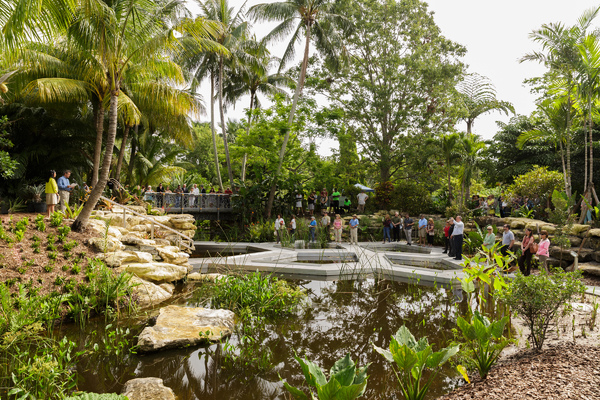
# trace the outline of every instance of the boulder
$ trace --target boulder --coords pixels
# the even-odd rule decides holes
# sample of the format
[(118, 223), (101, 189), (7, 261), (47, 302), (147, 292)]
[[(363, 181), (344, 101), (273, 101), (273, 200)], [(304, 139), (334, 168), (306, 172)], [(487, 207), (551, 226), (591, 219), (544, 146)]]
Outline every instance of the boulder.
[(220, 279), (226, 279), (227, 277), (228, 276), (216, 273), (203, 274), (198, 272), (188, 274), (187, 279), (191, 281), (204, 281), (215, 282)]
[(88, 244), (94, 246), (98, 251), (103, 252), (113, 252), (122, 250), (126, 247), (120, 241), (113, 237), (107, 236), (106, 238), (98, 237), (92, 237), (88, 239)]
[(179, 248), (172, 246), (166, 247), (157, 247), (158, 254), (165, 262), (175, 264), (186, 264), (189, 258), (189, 254), (185, 253), (179, 251)]
[(516, 221), (512, 221), (510, 224), (511, 229), (524, 229), (525, 227), (525, 222), (524, 222), (520, 220), (514, 220)]
[(161, 285), (169, 285), (174, 286), (170, 284), (164, 284), (158, 285), (139, 278), (134, 275), (131, 280), (131, 284), (133, 285), (132, 292), (136, 296), (137, 304), (142, 308), (143, 308), (159, 304), (171, 298), (174, 290), (169, 291)]
[(133, 245), (133, 246), (144, 243), (143, 242), (143, 236), (138, 232), (132, 232), (130, 231), (120, 239), (123, 244), (129, 245)]
[(578, 235), (582, 233), (586, 232), (591, 228), (589, 225), (575, 224), (571, 227), (571, 228), (569, 233), (573, 235)]
[(163, 385), (163, 380), (159, 378), (138, 378), (127, 381), (122, 390), (121, 394), (125, 396), (130, 400), (175, 400), (176, 398), (173, 390)]
[(592, 237), (600, 237), (600, 229), (594, 228), (596, 229), (591, 229), (588, 231), (588, 235)]
[(182, 230), (196, 230), (197, 228), (193, 223), (187, 222), (180, 223), (178, 222), (172, 222), (175, 229)]
[(171, 283), (163, 283), (158, 286), (160, 287), (172, 295), (174, 291), (175, 287), (175, 285)]
[(108, 267), (119, 267), (125, 263), (147, 263), (153, 261), (151, 254), (143, 252), (131, 251), (118, 251), (109, 253), (101, 254), (98, 258), (104, 261)]
[(159, 315), (154, 326), (144, 328), (138, 338), (138, 345), (141, 352), (149, 352), (164, 349), (177, 348), (197, 345), (205, 343), (219, 341), (233, 332), (235, 315), (232, 311), (219, 309), (215, 310), (203, 308), (194, 308), (171, 305), (160, 309)]
[[(163, 216), (152, 216), (152, 219), (157, 222), (166, 226), (171, 227), (172, 227), (171, 223), (170, 222), (171, 216), (165, 215)], [(146, 223), (150, 223), (149, 221)]]
[(156, 244), (156, 245), (161, 246), (170, 246), (171, 244), (168, 240), (164, 239), (155, 238), (154, 240)]
[(150, 232), (151, 228), (151, 225), (147, 224), (140, 224), (131, 227), (130, 231), (135, 232)]
[(549, 225), (547, 224), (540, 227), (540, 230), (546, 230), (550, 236), (556, 232), (556, 227), (553, 225)]
[(597, 276), (600, 276), (600, 263), (594, 262), (588, 262), (584, 263), (580, 263), (578, 264), (578, 268), (584, 272), (584, 273)]
[(188, 268), (184, 266), (166, 263), (154, 262), (147, 263), (135, 263), (123, 265), (116, 270), (119, 272), (128, 272), (143, 279), (156, 283), (171, 282), (177, 281), (182, 279), (188, 274)]

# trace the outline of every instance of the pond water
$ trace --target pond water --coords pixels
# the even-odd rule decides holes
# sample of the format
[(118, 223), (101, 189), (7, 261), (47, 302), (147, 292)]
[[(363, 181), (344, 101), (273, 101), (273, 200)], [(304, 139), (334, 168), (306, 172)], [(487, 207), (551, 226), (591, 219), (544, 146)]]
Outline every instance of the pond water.
[[(88, 358), (78, 369), (79, 389), (96, 392), (119, 392), (126, 381), (136, 377), (158, 377), (163, 379), (165, 385), (172, 388), (179, 400), (210, 399), (280, 399), (289, 398), (279, 379), (278, 374), (294, 386), (300, 387), (304, 379), (299, 366), (293, 358), (295, 353), (316, 363), (327, 373), (335, 361), (348, 353), (359, 366), (372, 362), (368, 370), (369, 379), (364, 399), (402, 399), (398, 384), (389, 364), (378, 354), (373, 351), (372, 343), (387, 348), (392, 334), (405, 323), (417, 338), (426, 335), (436, 351), (451, 340), (456, 311), (452, 290), (424, 287), (389, 281), (368, 279), (329, 282), (323, 281), (289, 280), (307, 291), (308, 300), (294, 317), (275, 321), (251, 338), (261, 347), (261, 353), (271, 353), (272, 361), (268, 367), (260, 369), (252, 363), (245, 365), (233, 365), (223, 345), (215, 344), (210, 346), (166, 351), (150, 354)], [(447, 363), (430, 388), (429, 399), (450, 391), (459, 384), (458, 374)], [(175, 303), (191, 306), (202, 306), (206, 301), (200, 297), (202, 292), (189, 285), (178, 289), (183, 293)], [(101, 323), (90, 323), (84, 331), (71, 330), (70, 336), (81, 343), (93, 341), (94, 333), (105, 330)], [(133, 320), (128, 323), (134, 333), (139, 333), (144, 325), (143, 319)], [(230, 342), (237, 345), (240, 340), (234, 335)]]

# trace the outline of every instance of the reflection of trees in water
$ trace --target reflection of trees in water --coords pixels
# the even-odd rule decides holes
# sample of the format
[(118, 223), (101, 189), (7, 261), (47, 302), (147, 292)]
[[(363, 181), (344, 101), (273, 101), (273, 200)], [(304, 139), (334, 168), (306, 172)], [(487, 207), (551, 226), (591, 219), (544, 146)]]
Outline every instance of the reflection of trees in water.
[[(203, 348), (176, 350), (136, 357), (137, 367), (128, 366), (121, 376), (134, 374), (138, 377), (154, 376), (162, 378), (165, 384), (174, 390), (179, 400), (210, 399), (283, 399), (286, 392), (279, 380), (278, 374), (299, 388), (304, 379), (299, 366), (293, 359), (294, 352), (316, 363), (326, 370), (347, 353), (361, 366), (372, 361), (368, 372), (370, 376), (365, 398), (374, 399), (401, 399), (398, 384), (389, 364), (372, 350), (372, 342), (381, 347), (388, 347), (392, 336), (404, 323), (417, 338), (426, 335), (436, 351), (451, 340), (451, 330), (455, 325), (455, 311), (452, 292), (442, 289), (426, 288), (383, 280), (353, 281), (322, 282), (320, 290), (308, 291), (313, 303), (294, 318), (285, 319), (256, 331), (255, 338), (273, 353), (273, 367), (265, 373), (233, 367), (223, 359), (223, 348), (221, 344)], [(444, 372), (456, 377), (447, 366), (431, 388), (430, 396), (451, 390), (456, 381), (444, 376)], [(308, 286), (308, 282), (299, 281), (300, 286)], [(238, 343), (234, 336), (231, 343)]]

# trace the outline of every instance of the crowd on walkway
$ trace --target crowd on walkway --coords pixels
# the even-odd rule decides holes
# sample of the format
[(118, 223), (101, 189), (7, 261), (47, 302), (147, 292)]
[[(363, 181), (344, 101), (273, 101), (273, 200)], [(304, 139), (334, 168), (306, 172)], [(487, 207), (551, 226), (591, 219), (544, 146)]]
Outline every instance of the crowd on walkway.
[[(310, 191), (305, 202), (305, 195), (300, 191), (294, 192), (295, 210), (295, 214), (300, 216), (305, 215), (312, 216), (316, 213), (323, 215), (326, 213), (333, 215), (340, 214), (349, 214), (354, 205), (350, 196), (343, 196), (337, 188), (333, 188), (331, 195), (325, 187), (317, 194), (315, 190)], [(363, 212), (367, 201), (369, 197), (365, 191), (361, 191), (356, 197), (356, 208), (357, 212)], [(306, 209), (304, 206), (306, 203)]]

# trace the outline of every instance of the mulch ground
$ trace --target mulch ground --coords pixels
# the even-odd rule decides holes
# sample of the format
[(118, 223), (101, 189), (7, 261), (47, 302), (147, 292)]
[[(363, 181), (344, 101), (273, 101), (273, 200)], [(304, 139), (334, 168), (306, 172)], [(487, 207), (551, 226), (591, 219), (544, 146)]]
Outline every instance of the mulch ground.
[[(48, 234), (58, 237), (58, 228), (50, 226), (50, 221), (45, 220), (47, 227), (45, 232), (38, 231), (34, 221), (37, 214), (25, 213), (12, 214), (12, 223), (9, 215), (0, 215), (0, 222), (9, 236), (14, 237), (9, 231), (10, 227), (24, 217), (28, 217), (30, 221), (22, 241), (9, 244), (0, 239), (0, 282), (7, 283), (13, 293), (17, 290), (19, 284), (27, 284), (28, 290), (43, 295), (53, 292), (62, 292), (66, 283), (72, 281), (79, 283), (86, 280), (85, 271), (87, 259), (96, 257), (96, 251), (86, 244), (86, 240), (93, 234), (89, 232), (70, 232), (63, 243), (57, 241), (52, 243), (56, 246), (56, 259), (49, 258), (52, 251), (47, 250)], [(33, 236), (37, 236), (41, 240), (40, 253), (35, 253), (32, 246)], [(78, 244), (68, 252), (63, 248), (64, 244), (74, 241)], [(76, 262), (80, 267), (80, 271), (73, 270), (73, 266)], [(64, 220), (63, 224), (69, 226), (73, 222)]]
[(491, 371), (486, 380), (479, 379), (457, 389), (451, 393), (438, 398), (444, 400), (467, 400), (471, 399), (500, 400), (512, 399), (517, 400), (523, 399), (532, 400), (553, 400), (564, 399), (591, 400), (600, 399), (600, 350), (598, 346), (575, 345), (570, 342), (546, 347), (542, 352), (538, 353), (531, 349), (523, 350), (503, 360), (495, 367)]

